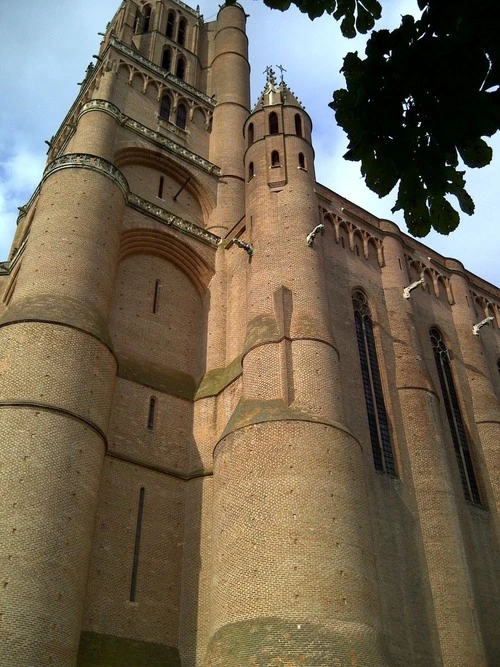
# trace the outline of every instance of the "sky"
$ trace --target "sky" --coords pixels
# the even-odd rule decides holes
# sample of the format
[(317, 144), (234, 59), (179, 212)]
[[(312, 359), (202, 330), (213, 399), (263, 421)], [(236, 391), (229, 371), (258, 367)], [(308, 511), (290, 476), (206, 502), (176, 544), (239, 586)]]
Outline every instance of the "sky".
[[(7, 259), (18, 213), (17, 208), (26, 203), (40, 180), (46, 160), (46, 141), (55, 133), (79, 91), (77, 83), (83, 80), (86, 67), (98, 51), (101, 33), (120, 5), (120, 0), (24, 0), (20, 2), (2, 2), (0, 11), (0, 261)], [(391, 214), (396, 191), (382, 199), (367, 189), (360, 174), (358, 164), (342, 160), (348, 143), (342, 130), (336, 127), (334, 113), (328, 106), (334, 90), (344, 86), (344, 78), (339, 72), (346, 51), (364, 52), (364, 39), (348, 40), (342, 37), (337, 22), (327, 15), (313, 21), (293, 7), (284, 13), (269, 9), (259, 0), (239, 0), (248, 15), (249, 57), (252, 69), (251, 96), (253, 105), (264, 87), (266, 66), (283, 66), (285, 81), (305, 107), (312, 119), (316, 174), (318, 181), (377, 216), (391, 220), (406, 232), (402, 214)], [(420, 240), (445, 256), (460, 259), (468, 270), (496, 285), (500, 285), (500, 225), (496, 219), (500, 203), (500, 138), (498, 134), (490, 141), (494, 151), (493, 163), (484, 169), (467, 171), (467, 188), (477, 207), (473, 217), (462, 214), (459, 228), (447, 237), (433, 233)], [(397, 27), (402, 14), (417, 12), (417, 0), (385, 0), (383, 16), (377, 27)], [(213, 0), (198, 0), (205, 21), (215, 20), (220, 4)]]

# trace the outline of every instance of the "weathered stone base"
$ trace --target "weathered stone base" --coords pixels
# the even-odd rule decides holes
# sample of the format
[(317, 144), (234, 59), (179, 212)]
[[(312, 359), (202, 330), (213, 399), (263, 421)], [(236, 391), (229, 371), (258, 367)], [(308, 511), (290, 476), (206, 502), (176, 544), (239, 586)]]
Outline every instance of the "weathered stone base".
[(84, 631), (81, 636), (77, 667), (181, 667), (181, 663), (178, 649), (160, 644), (92, 632)]
[(335, 631), (310, 623), (296, 622), (274, 617), (247, 620), (228, 625), (218, 631), (211, 640), (205, 662), (205, 667), (373, 667), (383, 667), (390, 664), (379, 635), (374, 628), (354, 623), (342, 623), (342, 629)]

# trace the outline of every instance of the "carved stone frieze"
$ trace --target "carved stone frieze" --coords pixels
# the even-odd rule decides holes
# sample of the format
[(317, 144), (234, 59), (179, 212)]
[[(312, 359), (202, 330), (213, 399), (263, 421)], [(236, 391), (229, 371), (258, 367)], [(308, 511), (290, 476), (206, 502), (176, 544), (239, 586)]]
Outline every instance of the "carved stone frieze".
[(129, 198), (129, 204), (141, 211), (146, 213), (152, 216), (161, 222), (191, 236), (192, 236), (209, 245), (216, 247), (220, 244), (221, 238), (205, 230), (191, 222), (187, 221), (148, 201), (134, 194), (130, 193)]
[(118, 168), (106, 160), (100, 157), (83, 153), (76, 153), (63, 155), (52, 161), (46, 168), (43, 175), (42, 182), (48, 178), (53, 172), (66, 168), (79, 167), (89, 169), (103, 174), (110, 178), (119, 186), (127, 199), (129, 192), (129, 187), (126, 179)]

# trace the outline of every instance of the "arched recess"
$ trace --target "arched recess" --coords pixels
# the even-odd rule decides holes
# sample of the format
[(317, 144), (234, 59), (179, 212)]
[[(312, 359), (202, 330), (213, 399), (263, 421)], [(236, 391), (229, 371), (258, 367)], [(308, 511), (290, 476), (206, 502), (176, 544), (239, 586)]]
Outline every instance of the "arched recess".
[[(129, 166), (140, 165), (154, 169), (159, 174), (165, 175), (178, 182), (178, 188), (183, 187), (183, 197), (179, 196), (177, 203), (182, 203), (184, 195), (188, 195), (196, 202), (200, 209), (201, 220), (189, 218), (200, 225), (204, 227), (216, 204), (215, 195), (204, 187), (197, 178), (196, 171), (189, 170), (180, 162), (175, 161), (170, 155), (147, 149), (139, 145), (130, 145), (118, 151), (114, 157), (114, 163), (118, 168), (127, 172)], [(135, 191), (133, 179), (129, 182), (133, 193), (141, 195), (139, 191)], [(172, 209), (172, 213), (181, 214)]]
[(132, 229), (124, 232), (121, 240), (119, 261), (132, 254), (148, 254), (162, 258), (177, 266), (190, 280), (196, 288), (200, 296), (203, 297), (213, 274), (212, 268), (188, 245), (183, 243), (173, 235), (149, 229)]
[[(123, 233), (110, 313), (109, 328), (113, 346), (123, 372), (132, 369), (132, 377), (137, 377), (142, 383), (152, 387), (166, 385), (175, 394), (179, 387), (192, 385), (199, 380), (203, 371), (205, 330), (204, 297), (212, 272), (194, 250), (171, 234), (149, 229), (133, 229)], [(158, 285), (166, 288), (158, 290)]]

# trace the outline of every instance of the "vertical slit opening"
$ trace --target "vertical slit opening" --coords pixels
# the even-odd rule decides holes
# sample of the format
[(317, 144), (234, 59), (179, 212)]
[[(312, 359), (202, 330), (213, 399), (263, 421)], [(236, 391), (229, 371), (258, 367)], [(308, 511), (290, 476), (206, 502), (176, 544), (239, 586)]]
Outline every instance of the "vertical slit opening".
[(133, 563), (131, 580), (130, 595), (129, 600), (132, 602), (136, 602), (137, 580), (139, 560), (140, 547), (143, 513), (145, 488), (141, 487), (139, 495), (138, 509), (137, 518), (135, 538), (134, 549)]

